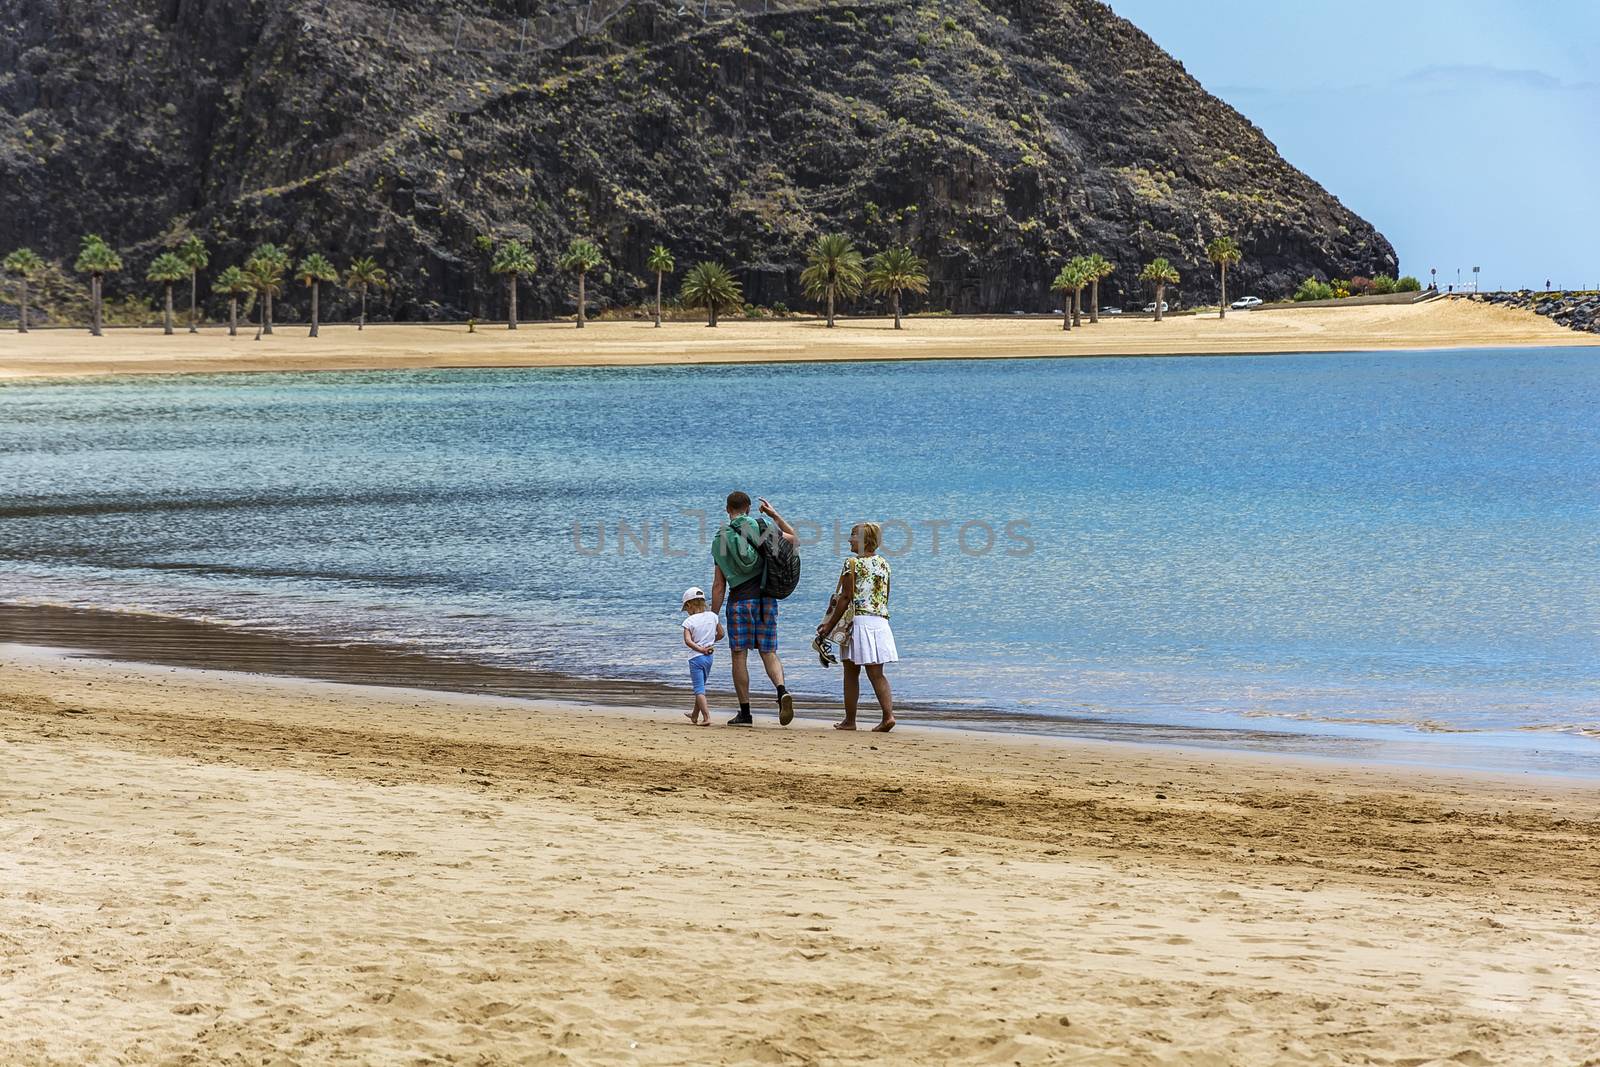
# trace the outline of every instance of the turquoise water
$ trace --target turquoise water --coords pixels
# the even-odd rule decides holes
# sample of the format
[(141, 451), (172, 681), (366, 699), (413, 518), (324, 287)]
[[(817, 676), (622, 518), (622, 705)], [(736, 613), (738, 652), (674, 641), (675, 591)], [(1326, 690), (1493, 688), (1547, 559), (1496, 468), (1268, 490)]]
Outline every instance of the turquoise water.
[(461, 371), (152, 378), (0, 388), (0, 599), (182, 614), (286, 632), (402, 645), (492, 663), (681, 682), (676, 595), (711, 576), (699, 511), (713, 522), (728, 489), (768, 496), (817, 538), (781, 624), (794, 689), (835, 693), (838, 678), (802, 654), (838, 567), (834, 532), (863, 517), (889, 522), (901, 698), (951, 709), (993, 709), (1017, 724), (1111, 722), (1480, 746), (1508, 765), (1600, 767), (1600, 350), (1564, 350), (582, 370)]

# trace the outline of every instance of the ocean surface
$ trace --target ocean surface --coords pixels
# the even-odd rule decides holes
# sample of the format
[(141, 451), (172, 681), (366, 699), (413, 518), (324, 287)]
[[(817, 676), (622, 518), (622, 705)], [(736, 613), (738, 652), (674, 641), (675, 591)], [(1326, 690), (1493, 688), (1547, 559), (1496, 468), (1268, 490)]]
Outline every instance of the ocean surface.
[(1115, 723), (1315, 749), (1319, 740), (1421, 762), (1600, 774), (1600, 349), (614, 369), (265, 374), (26, 384), (0, 388), (0, 600), (167, 614), (299, 636), (395, 646), (484, 664), (686, 684), (677, 596), (711, 580), (708, 542), (729, 489), (769, 497), (808, 536), (801, 587), (782, 609), (781, 635), (792, 689), (836, 695), (838, 670), (824, 671), (807, 651), (853, 520), (883, 521), (894, 573), (893, 625), (904, 660), (892, 672), (899, 698), (990, 727), (1074, 730)]

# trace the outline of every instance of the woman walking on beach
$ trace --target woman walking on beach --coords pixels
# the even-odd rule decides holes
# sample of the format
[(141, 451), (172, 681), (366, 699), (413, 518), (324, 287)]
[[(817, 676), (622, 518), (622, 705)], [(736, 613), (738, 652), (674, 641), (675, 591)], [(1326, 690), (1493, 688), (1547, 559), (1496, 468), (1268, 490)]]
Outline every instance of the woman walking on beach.
[(846, 615), (852, 613), (848, 638), (841, 643), (845, 716), (834, 728), (855, 731), (861, 671), (864, 667), (881, 709), (882, 719), (873, 732), (889, 732), (895, 725), (890, 684), (884, 672), (884, 666), (899, 659), (889, 624), (890, 565), (878, 552), (881, 541), (881, 526), (875, 523), (859, 523), (851, 529), (851, 544), (854, 554), (846, 559), (841, 571), (837, 593), (831, 602), (828, 615), (817, 629), (819, 639), (831, 633)]

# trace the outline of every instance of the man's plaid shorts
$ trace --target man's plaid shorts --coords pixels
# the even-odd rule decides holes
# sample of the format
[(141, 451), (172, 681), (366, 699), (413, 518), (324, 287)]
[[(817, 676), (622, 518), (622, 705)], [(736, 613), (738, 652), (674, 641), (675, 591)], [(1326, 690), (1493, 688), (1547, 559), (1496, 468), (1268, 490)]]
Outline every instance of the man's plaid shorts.
[(728, 602), (726, 606), (726, 628), (730, 651), (754, 649), (760, 652), (776, 652), (777, 646), (778, 602), (774, 597), (759, 597)]

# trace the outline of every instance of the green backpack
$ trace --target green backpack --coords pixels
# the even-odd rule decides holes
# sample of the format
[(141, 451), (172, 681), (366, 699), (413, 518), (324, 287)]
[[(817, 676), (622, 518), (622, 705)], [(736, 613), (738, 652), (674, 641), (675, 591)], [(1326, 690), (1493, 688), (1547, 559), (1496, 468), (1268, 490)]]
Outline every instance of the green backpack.
[(765, 596), (781, 600), (791, 595), (797, 587), (800, 578), (801, 562), (797, 547), (772, 524), (758, 519), (759, 540), (752, 543), (748, 530), (740, 529), (744, 539), (757, 551), (762, 563), (761, 593)]

